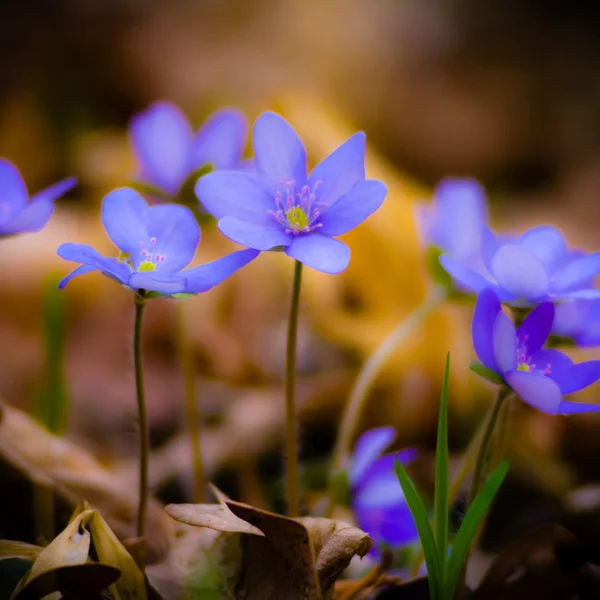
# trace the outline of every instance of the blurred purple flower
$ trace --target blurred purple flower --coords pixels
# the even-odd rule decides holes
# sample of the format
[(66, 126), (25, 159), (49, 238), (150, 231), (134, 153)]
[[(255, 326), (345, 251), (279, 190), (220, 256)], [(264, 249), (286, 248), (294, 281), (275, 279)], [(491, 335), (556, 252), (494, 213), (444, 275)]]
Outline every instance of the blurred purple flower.
[(358, 440), (349, 474), (352, 493), (352, 505), (359, 527), (368, 533), (375, 543), (375, 547), (384, 545), (396, 548), (411, 543), (419, 539), (414, 521), (395, 473), (394, 462), (397, 458), (403, 464), (409, 463), (417, 453), (411, 449), (395, 454), (382, 455), (385, 449), (391, 444), (395, 437), (395, 430), (390, 427), (381, 427), (366, 432)]
[(485, 268), (479, 270), (454, 257), (444, 255), (439, 258), (446, 271), (461, 285), (477, 294), (487, 287), (493, 289), (502, 301), (515, 306), (527, 307), (545, 300), (555, 301), (578, 298), (600, 298), (600, 291), (592, 289), (592, 278), (600, 272), (600, 253), (587, 254), (569, 250), (560, 232), (552, 226), (540, 226), (529, 230), (519, 238), (495, 236), (487, 227), (483, 227), (482, 242), (482, 258)]
[(558, 336), (571, 338), (577, 346), (585, 347), (600, 346), (600, 299), (594, 300), (576, 300), (559, 303), (555, 306), (555, 318), (552, 333)]
[(47, 223), (53, 213), (55, 200), (73, 188), (78, 181), (74, 178), (68, 178), (53, 185), (32, 196), (30, 200), (27, 188), (17, 168), (10, 161), (0, 158), (0, 238), (15, 234), (40, 231)]
[(247, 119), (238, 109), (227, 108), (219, 110), (212, 114), (195, 134), (186, 117), (178, 107), (172, 103), (161, 101), (153, 104), (145, 111), (133, 117), (130, 124), (130, 138), (138, 163), (140, 180), (157, 188), (171, 198), (175, 197), (186, 179), (195, 171), (205, 165), (210, 164), (215, 169), (236, 169), (240, 167), (247, 138)]
[(543, 349), (544, 345), (552, 329), (555, 311), (554, 305), (548, 302), (540, 304), (527, 315), (520, 327), (516, 329), (512, 320), (502, 311), (499, 298), (493, 290), (485, 289), (478, 297), (472, 324), (473, 343), (477, 356), (484, 366), (498, 374), (504, 381), (521, 399), (535, 408), (549, 414), (564, 414), (600, 411), (600, 405), (576, 403), (563, 400), (563, 396), (579, 391), (600, 379), (600, 360), (574, 364), (569, 357), (555, 349)]
[(164, 295), (170, 295), (184, 293), (195, 294), (207, 291), (258, 256), (259, 252), (254, 250), (244, 250), (235, 252), (208, 264), (183, 270), (193, 259), (200, 240), (200, 230), (192, 213), (188, 208), (174, 204), (163, 204), (149, 207), (137, 192), (129, 188), (120, 188), (107, 195), (102, 203), (102, 221), (107, 234), (120, 251), (119, 258), (103, 257), (89, 245), (66, 243), (59, 246), (58, 253), (64, 259), (82, 264), (59, 283), (61, 290), (74, 277), (94, 271), (98, 271), (135, 291), (142, 290)]
[(487, 203), (484, 190), (477, 181), (470, 179), (446, 178), (435, 188), (433, 203), (419, 202), (415, 210), (422, 243), (436, 248), (442, 252), (470, 265), (477, 265), (481, 259), (481, 231), (488, 221)]
[(349, 263), (350, 251), (347, 245), (334, 238), (353, 229), (380, 207), (388, 191), (382, 182), (374, 180), (365, 180), (365, 137), (363, 133), (357, 133), (316, 166), (307, 178), (306, 149), (294, 130), (280, 115), (267, 112), (260, 116), (254, 125), (253, 138), (256, 173), (224, 171), (209, 173), (196, 183), (196, 195), (205, 208), (219, 220), (218, 226), (222, 233), (234, 241), (258, 250), (284, 249), (287, 255), (317, 270), (328, 273), (340, 273)]

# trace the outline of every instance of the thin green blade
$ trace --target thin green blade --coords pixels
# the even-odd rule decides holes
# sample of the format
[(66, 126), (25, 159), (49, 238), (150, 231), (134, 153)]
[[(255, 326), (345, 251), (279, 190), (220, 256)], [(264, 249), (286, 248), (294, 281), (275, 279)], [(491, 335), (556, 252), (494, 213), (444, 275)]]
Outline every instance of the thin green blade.
[(429, 521), (426, 509), (413, 484), (401, 463), (397, 459), (395, 462), (395, 471), (405, 496), (409, 508), (415, 522), (423, 550), (427, 567), (431, 600), (442, 600), (442, 593), (441, 569), (432, 530)]
[(441, 586), (445, 587), (447, 560), (448, 534), (449, 470), (448, 429), (448, 391), (450, 367), (450, 357), (448, 353), (447, 358), (439, 411), (437, 438), (435, 473), (433, 532), (441, 571)]
[(452, 594), (460, 576), (464, 560), (468, 552), (474, 536), (478, 529), (480, 524), (503, 481), (508, 471), (509, 466), (507, 461), (505, 461), (495, 469), (484, 484), (471, 505), (455, 538), (448, 564), (446, 584), (447, 593)]

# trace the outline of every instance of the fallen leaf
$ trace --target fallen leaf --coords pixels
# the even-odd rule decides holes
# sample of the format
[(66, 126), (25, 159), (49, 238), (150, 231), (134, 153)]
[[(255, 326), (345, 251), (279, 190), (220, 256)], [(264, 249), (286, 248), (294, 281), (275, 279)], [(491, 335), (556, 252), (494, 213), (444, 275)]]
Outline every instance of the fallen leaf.
[(42, 552), (43, 548), (39, 546), (19, 541), (5, 540), (0, 540), (0, 560), (11, 559), (17, 558), (34, 562), (41, 552)]
[(200, 527), (205, 527), (223, 532), (240, 533), (246, 533), (260, 536), (264, 536), (263, 532), (246, 521), (236, 516), (226, 505), (220, 504), (173, 504), (167, 506), (165, 509), (170, 516), (177, 521), (191, 526)]

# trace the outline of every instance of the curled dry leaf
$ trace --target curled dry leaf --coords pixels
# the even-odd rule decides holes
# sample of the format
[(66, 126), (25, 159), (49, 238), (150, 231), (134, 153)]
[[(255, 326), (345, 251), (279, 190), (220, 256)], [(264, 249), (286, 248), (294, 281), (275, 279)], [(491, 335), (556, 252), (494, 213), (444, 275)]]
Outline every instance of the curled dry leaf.
[(170, 505), (166, 508), (168, 514), (178, 521), (191, 525), (205, 527), (231, 535), (248, 534), (241, 537), (242, 559), (235, 589), (235, 599), (240, 600), (319, 600), (332, 597), (334, 582), (355, 555), (364, 556), (373, 544), (366, 533), (345, 523), (326, 519), (292, 519), (227, 499), (216, 490), (216, 494), (222, 504)]
[[(49, 487), (65, 502), (74, 507), (84, 499), (100, 510), (115, 533), (122, 538), (130, 537), (134, 528), (137, 500), (137, 494), (134, 483), (129, 487), (103, 467), (91, 454), (68, 440), (51, 434), (27, 414), (5, 403), (0, 402), (0, 462), (5, 462), (35, 484)], [(148, 507), (148, 547), (149, 561), (164, 554), (174, 530), (173, 523), (164, 513), (160, 504), (151, 498)]]
[(39, 546), (19, 541), (5, 540), (0, 540), (0, 560), (13, 559), (20, 559), (32, 562), (34, 562), (41, 552), (42, 552), (43, 548)]

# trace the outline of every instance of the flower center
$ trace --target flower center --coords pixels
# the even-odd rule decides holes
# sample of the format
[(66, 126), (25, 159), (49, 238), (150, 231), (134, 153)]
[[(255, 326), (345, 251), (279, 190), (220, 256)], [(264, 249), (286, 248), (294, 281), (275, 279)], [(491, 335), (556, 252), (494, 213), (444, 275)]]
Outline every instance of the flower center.
[[(537, 370), (537, 366), (536, 364), (532, 363), (532, 357), (529, 355), (527, 345), (529, 335), (524, 335), (522, 339), (517, 339), (517, 347), (516, 351), (517, 365), (517, 371), (532, 372)], [(537, 371), (546, 376), (551, 376), (551, 364), (548, 363), (543, 370), (540, 369)]]
[(295, 191), (296, 182), (286, 176), (279, 183), (282, 189), (278, 190), (274, 199), (276, 210), (271, 210), (267, 212), (274, 217), (277, 222), (284, 226), (286, 234), (297, 235), (301, 233), (308, 233), (322, 226), (317, 221), (321, 213), (319, 207), (323, 204), (316, 202), (316, 193), (322, 182), (318, 180), (311, 191), (308, 185), (303, 186), (300, 192)]
[[(142, 240), (140, 243), (140, 259), (139, 266), (137, 270), (141, 272), (155, 271), (159, 263), (165, 262), (166, 256), (158, 253), (154, 253), (146, 248), (145, 244)], [(133, 262), (132, 264), (130, 253), (121, 251), (118, 256), (117, 260), (126, 264), (133, 269)], [(150, 245), (153, 246), (156, 244), (156, 238), (150, 238)]]

